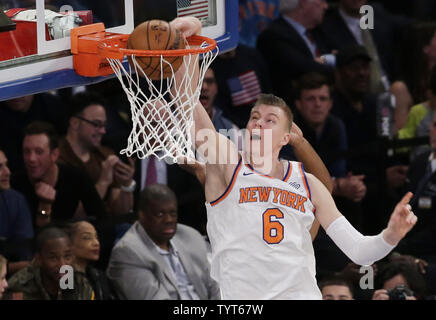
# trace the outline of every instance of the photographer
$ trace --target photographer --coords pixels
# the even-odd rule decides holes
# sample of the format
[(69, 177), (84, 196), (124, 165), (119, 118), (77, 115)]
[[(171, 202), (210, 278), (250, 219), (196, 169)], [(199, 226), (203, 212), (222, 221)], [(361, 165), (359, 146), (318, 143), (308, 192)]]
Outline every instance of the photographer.
[(419, 272), (409, 264), (402, 262), (395, 261), (385, 264), (380, 268), (375, 281), (375, 287), (379, 289), (374, 292), (372, 300), (418, 300), (425, 299), (427, 290), (425, 280)]

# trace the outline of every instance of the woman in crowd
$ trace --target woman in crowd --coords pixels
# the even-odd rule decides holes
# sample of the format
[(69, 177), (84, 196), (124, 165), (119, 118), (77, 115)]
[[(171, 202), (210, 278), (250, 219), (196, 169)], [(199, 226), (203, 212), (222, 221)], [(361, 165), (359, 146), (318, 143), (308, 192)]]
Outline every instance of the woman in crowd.
[(105, 274), (101, 271), (91, 266), (92, 262), (98, 261), (100, 256), (100, 244), (96, 230), (93, 225), (85, 221), (80, 221), (71, 224), (67, 229), (69, 235), (71, 240), (74, 259), (74, 268), (76, 272), (81, 272), (85, 274), (94, 291), (96, 300), (112, 300), (117, 299), (115, 294)]

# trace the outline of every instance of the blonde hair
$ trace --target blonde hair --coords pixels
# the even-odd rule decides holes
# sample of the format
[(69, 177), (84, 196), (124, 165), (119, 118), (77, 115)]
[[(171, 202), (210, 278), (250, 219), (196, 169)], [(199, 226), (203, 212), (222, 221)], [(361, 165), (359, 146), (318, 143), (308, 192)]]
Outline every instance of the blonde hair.
[(264, 93), (260, 94), (253, 108), (256, 107), (260, 105), (266, 105), (278, 107), (283, 110), (289, 121), (288, 128), (290, 130), (292, 126), (293, 120), (293, 114), (290, 108), (287, 104), (283, 99), (272, 94), (262, 94)]
[(1, 255), (0, 256), (0, 270), (2, 270), (5, 265), (6, 267), (7, 263), (7, 259)]

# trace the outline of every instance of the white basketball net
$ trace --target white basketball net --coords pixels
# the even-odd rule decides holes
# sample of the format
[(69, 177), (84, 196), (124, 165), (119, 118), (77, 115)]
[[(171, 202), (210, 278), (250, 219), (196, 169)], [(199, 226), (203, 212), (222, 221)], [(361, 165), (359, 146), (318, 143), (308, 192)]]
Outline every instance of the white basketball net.
[[(200, 63), (198, 83), (192, 86), (194, 75), (187, 71), (183, 76), (182, 85), (178, 86), (175, 94), (169, 93), (175, 81), (175, 74), (171, 64), (161, 55), (160, 60), (160, 71), (165, 67), (168, 72), (168, 65), (171, 70), (171, 75), (167, 78), (152, 82), (146, 75), (132, 54), (131, 58), (133, 67), (125, 68), (122, 62), (116, 59), (107, 59), (119, 80), (130, 102), (133, 127), (128, 139), (128, 146), (120, 152), (130, 157), (136, 152), (138, 158), (142, 159), (153, 155), (160, 159), (175, 163), (183, 159), (190, 161), (195, 160), (195, 156), (191, 134), (191, 129), (193, 125), (193, 112), (199, 97), (204, 76), (208, 68), (218, 53), (218, 48), (214, 51), (209, 51), (203, 54), (201, 61), (198, 54), (190, 54), (183, 57), (183, 63), (188, 71), (190, 63)], [(149, 93), (144, 93), (140, 87), (140, 73), (144, 77)]]

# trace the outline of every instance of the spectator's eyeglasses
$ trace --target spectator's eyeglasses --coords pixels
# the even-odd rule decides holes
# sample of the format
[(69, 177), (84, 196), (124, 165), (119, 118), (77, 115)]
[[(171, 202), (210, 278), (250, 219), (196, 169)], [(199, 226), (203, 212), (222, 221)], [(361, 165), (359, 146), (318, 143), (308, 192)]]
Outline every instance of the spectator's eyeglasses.
[(106, 128), (107, 124), (107, 122), (102, 122), (98, 120), (89, 120), (80, 116), (75, 116), (75, 118), (77, 118), (83, 121), (92, 125), (93, 126), (98, 129), (105, 128)]

